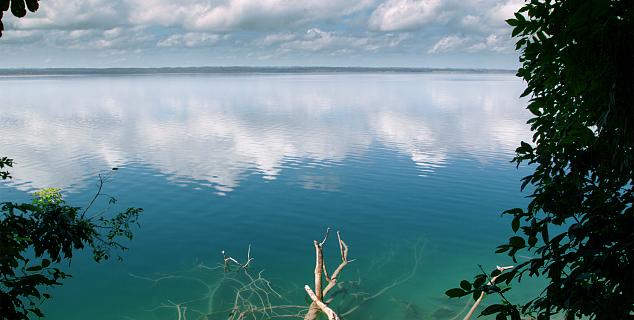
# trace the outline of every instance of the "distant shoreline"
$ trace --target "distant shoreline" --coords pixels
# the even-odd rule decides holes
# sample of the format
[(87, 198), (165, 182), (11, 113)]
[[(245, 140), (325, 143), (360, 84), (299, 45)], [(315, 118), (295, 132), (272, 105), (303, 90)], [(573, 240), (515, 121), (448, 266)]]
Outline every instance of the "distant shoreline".
[(370, 74), (374, 73), (399, 74), (407, 73), (411, 74), (420, 73), (463, 73), (486, 74), (514, 74), (517, 70), (499, 69), (480, 69), (458, 68), (417, 68), (395, 67), (255, 67), (232, 66), (228, 67), (172, 67), (150, 68), (26, 68), (0, 69), (0, 76), (53, 76), (76, 75), (142, 75), (165, 74), (326, 74), (349, 73)]

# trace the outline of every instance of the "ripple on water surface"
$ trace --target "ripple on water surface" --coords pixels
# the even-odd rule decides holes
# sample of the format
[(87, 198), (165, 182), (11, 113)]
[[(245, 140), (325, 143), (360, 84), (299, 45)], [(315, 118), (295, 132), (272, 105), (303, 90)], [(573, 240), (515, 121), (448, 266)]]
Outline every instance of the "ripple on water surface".
[[(98, 173), (110, 173), (104, 192), (119, 199), (116, 209), (128, 206), (144, 207), (141, 223), (123, 263), (93, 264), (88, 257), (80, 254), (70, 267), (73, 276), (44, 307), (49, 319), (176, 319), (176, 310), (170, 302), (208, 311), (209, 301), (200, 303), (207, 290), (197, 278), (213, 286), (223, 275), (195, 268), (201, 262), (211, 266), (221, 261), (221, 249), (242, 258), (251, 244), (255, 270), (265, 269), (265, 274), (292, 304), (304, 304), (303, 284), (310, 282), (314, 259), (312, 240), (322, 237), (327, 226), (342, 230), (355, 262), (348, 266), (342, 276), (351, 293), (381, 293), (346, 318), (351, 319), (451, 319), (464, 309), (464, 302), (445, 299), (443, 291), (476, 272), (478, 263), (488, 266), (507, 263), (490, 252), (508, 233), (508, 221), (499, 218), (500, 211), (526, 203), (517, 185), (523, 173), (508, 162), (518, 141), (529, 139), (524, 102), (518, 99), (523, 84), (510, 75), (406, 74), (326, 75), (298, 75), (103, 77), (72, 77), (33, 79), (0, 79), (3, 102), (0, 108), (0, 150), (16, 160), (12, 181), (0, 185), (1, 194), (26, 200), (30, 191), (53, 186), (62, 188), (71, 203), (84, 204), (95, 191)], [(336, 262), (338, 247), (333, 242), (326, 248), (330, 268)], [(166, 282), (146, 281), (170, 274)], [(215, 304), (230, 291), (225, 287)]]

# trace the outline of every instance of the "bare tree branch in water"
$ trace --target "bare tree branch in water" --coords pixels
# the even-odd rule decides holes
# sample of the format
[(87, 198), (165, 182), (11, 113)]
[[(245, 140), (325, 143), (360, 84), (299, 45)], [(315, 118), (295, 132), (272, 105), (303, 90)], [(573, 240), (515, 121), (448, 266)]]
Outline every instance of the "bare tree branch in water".
[[(416, 274), (421, 260), (421, 244), (415, 244), (413, 266), (407, 273), (385, 285), (375, 289), (363, 289), (369, 285), (362, 282), (360, 274), (357, 279), (341, 280), (342, 271), (352, 260), (348, 259), (348, 245), (337, 231), (337, 237), (341, 260), (333, 272), (329, 273), (324, 260), (323, 247), (331, 233), (329, 228), (321, 241), (313, 241), (315, 252), (315, 291), (308, 286), (303, 287), (310, 299), (304, 303), (289, 300), (288, 297), (297, 296), (297, 289), (285, 290), (275, 286), (265, 277), (262, 271), (254, 270), (254, 259), (251, 254), (251, 244), (244, 259), (234, 257), (222, 250), (222, 263), (214, 267), (200, 264), (180, 275), (164, 275), (157, 278), (151, 278), (134, 275), (130, 275), (138, 279), (152, 282), (158, 286), (164, 282), (169, 285), (169, 281), (190, 281), (205, 288), (201, 294), (188, 299), (177, 299), (170, 293), (163, 303), (146, 311), (155, 312), (169, 311), (174, 314), (169, 319), (188, 320), (198, 319), (213, 320), (247, 320), (300, 319), (316, 320), (322, 312), (329, 320), (339, 320), (347, 318), (353, 313), (365, 309), (363, 306), (387, 293), (391, 289), (408, 281)], [(394, 259), (393, 252), (372, 265), (371, 274), (377, 273)], [(397, 261), (402, 265), (402, 260)]]
[[(330, 308), (326, 305), (332, 300), (324, 302), (324, 298), (329, 291), (337, 285), (338, 278), (343, 269), (354, 260), (348, 260), (348, 246), (341, 238), (339, 230), (337, 232), (337, 236), (340, 250), (341, 260), (339, 265), (332, 274), (330, 277), (323, 259), (323, 244), (327, 241), (330, 229), (328, 227), (324, 238), (321, 242), (314, 240), (314, 244), (316, 256), (314, 276), (315, 278), (315, 292), (313, 292), (307, 284), (304, 288), (313, 301), (310, 306), (308, 312), (304, 318), (306, 320), (312, 320), (316, 319), (320, 311), (327, 315), (329, 320), (339, 320), (339, 316)], [(322, 290), (322, 274), (328, 283), (325, 289)]]

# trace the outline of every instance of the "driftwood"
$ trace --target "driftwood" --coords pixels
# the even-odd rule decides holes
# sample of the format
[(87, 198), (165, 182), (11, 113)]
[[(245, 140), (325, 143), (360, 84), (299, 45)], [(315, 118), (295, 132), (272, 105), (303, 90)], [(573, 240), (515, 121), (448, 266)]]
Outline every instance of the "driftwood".
[[(297, 294), (292, 291), (283, 292), (272, 286), (271, 282), (264, 277), (262, 271), (252, 270), (254, 265), (250, 244), (244, 259), (234, 257), (222, 250), (222, 263), (214, 267), (199, 264), (184, 273), (172, 275), (162, 275), (157, 278), (151, 278), (130, 274), (132, 277), (158, 285), (163, 282), (177, 280), (190, 281), (205, 288), (203, 293), (192, 298), (180, 300), (169, 298), (159, 305), (145, 311), (152, 312), (173, 312), (176, 320), (224, 319), (229, 320), (264, 320), (279, 319), (316, 320), (322, 312), (329, 320), (340, 320), (347, 317), (355, 311), (362, 310), (364, 305), (381, 296), (389, 290), (407, 281), (416, 274), (421, 259), (419, 244), (414, 247), (414, 262), (411, 271), (383, 287), (369, 293), (358, 290), (362, 278), (344, 281), (340, 279), (343, 270), (352, 260), (348, 259), (348, 246), (339, 233), (337, 235), (341, 260), (333, 272), (329, 273), (324, 260), (323, 247), (331, 233), (329, 227), (322, 241), (313, 241), (315, 252), (314, 289), (307, 285), (303, 288), (311, 300), (310, 304), (296, 304), (287, 298), (288, 293)], [(385, 261), (381, 260), (377, 265), (379, 269), (383, 267), (394, 257), (389, 254)], [(331, 304), (335, 301), (352, 303), (344, 307), (339, 306), (335, 309)], [(214, 281), (208, 281), (210, 272), (217, 275), (213, 276)], [(227, 297), (225, 291), (231, 289), (231, 295)], [(374, 264), (370, 271), (377, 272)], [(350, 287), (356, 288), (353, 292), (348, 292)], [(124, 317), (133, 320), (134, 318)]]
[[(348, 260), (348, 246), (341, 238), (339, 230), (337, 234), (341, 257), (341, 262), (334, 272), (329, 276), (323, 257), (323, 246), (329, 237), (330, 228), (328, 228), (324, 238), (320, 243), (316, 240), (313, 241), (315, 249), (316, 258), (314, 275), (315, 291), (311, 290), (310, 286), (305, 285), (305, 290), (313, 301), (310, 306), (304, 320), (312, 320), (316, 319), (320, 311), (327, 315), (329, 320), (340, 320), (339, 316), (330, 308), (327, 306), (327, 302), (324, 298), (337, 284), (338, 278), (341, 272), (352, 260)], [(322, 290), (322, 277), (326, 279), (327, 283), (326, 287)]]

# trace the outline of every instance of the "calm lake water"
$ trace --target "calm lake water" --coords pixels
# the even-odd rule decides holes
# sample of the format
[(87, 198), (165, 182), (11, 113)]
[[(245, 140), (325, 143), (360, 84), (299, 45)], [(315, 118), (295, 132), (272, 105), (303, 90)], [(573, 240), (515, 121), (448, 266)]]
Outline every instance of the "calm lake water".
[[(28, 200), (31, 192), (44, 187), (61, 187), (68, 202), (84, 206), (96, 190), (97, 174), (110, 173), (103, 192), (119, 200), (113, 211), (130, 206), (145, 208), (140, 225), (122, 260), (94, 264), (88, 254), (79, 254), (66, 269), (73, 274), (43, 307), (48, 319), (179, 319), (178, 310), (190, 320), (211, 313), (210, 319), (226, 319), (238, 284), (220, 269), (209, 270), (222, 262), (221, 250), (243, 261), (251, 244), (252, 274), (262, 273), (281, 297), (271, 294), (272, 304), (307, 305), (303, 285), (312, 284), (314, 264), (313, 240), (322, 238), (327, 227), (339, 230), (350, 247), (349, 257), (354, 260), (342, 273), (343, 290), (338, 290), (332, 305), (343, 314), (358, 305), (345, 319), (451, 319), (463, 312), (467, 300), (449, 300), (443, 292), (478, 272), (478, 263), (487, 269), (511, 263), (505, 256), (493, 254), (494, 247), (511, 235), (509, 219), (499, 217), (502, 210), (526, 204), (518, 180), (528, 172), (509, 163), (520, 140), (530, 140), (524, 101), (518, 99), (525, 85), (511, 74), (428, 74), (195, 75), (24, 77), (0, 77), (0, 153), (15, 159), (14, 180), (0, 184), (1, 200)], [(332, 271), (339, 262), (335, 236), (326, 245), (326, 261)]]

